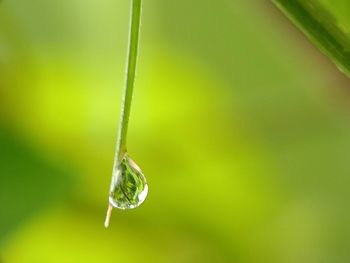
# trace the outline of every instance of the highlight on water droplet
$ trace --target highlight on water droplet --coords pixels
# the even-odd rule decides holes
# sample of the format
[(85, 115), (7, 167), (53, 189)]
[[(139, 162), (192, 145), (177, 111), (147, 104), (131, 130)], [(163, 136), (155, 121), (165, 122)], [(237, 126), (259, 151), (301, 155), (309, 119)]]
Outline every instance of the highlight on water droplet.
[(123, 157), (113, 175), (109, 198), (109, 202), (113, 207), (121, 209), (132, 209), (138, 207), (146, 199), (148, 192), (148, 187), (146, 179), (141, 170), (133, 160), (129, 156), (126, 152)]

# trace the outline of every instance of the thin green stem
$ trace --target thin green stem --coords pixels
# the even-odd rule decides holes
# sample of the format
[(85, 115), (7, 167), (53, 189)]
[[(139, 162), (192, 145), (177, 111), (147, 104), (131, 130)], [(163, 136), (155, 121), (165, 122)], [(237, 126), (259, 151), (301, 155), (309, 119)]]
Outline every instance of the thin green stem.
[(125, 153), (126, 151), (126, 143), (127, 133), (130, 111), (133, 92), (136, 70), (138, 50), (139, 35), (140, 29), (141, 5), (141, 0), (131, 0), (131, 9), (130, 20), (129, 37), (128, 50), (126, 70), (126, 75), (122, 105), (120, 123), (114, 165), (115, 169), (116, 167)]
[[(136, 71), (139, 38), (141, 15), (141, 4), (142, 0), (131, 0), (130, 20), (129, 33), (128, 48), (126, 68), (126, 75), (124, 87), (124, 92), (122, 102), (120, 123), (119, 127), (116, 151), (114, 159), (113, 173), (112, 177), (111, 188), (113, 187), (113, 178), (120, 163), (120, 162), (127, 150), (126, 147), (126, 142), (129, 118), (135, 79)], [(106, 218), (105, 223), (105, 227), (108, 227), (111, 214), (112, 208), (111, 204), (109, 204)]]

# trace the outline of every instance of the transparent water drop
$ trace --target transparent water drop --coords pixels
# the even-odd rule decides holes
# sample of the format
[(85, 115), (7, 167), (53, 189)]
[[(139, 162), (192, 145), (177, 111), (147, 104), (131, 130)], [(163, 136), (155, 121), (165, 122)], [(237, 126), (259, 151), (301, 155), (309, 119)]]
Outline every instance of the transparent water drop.
[(110, 204), (114, 207), (121, 209), (130, 209), (138, 207), (145, 200), (147, 196), (148, 191), (148, 187), (146, 179), (141, 170), (136, 164), (129, 156), (128, 154), (125, 154), (120, 163), (118, 168), (114, 172), (110, 191), (109, 200)]

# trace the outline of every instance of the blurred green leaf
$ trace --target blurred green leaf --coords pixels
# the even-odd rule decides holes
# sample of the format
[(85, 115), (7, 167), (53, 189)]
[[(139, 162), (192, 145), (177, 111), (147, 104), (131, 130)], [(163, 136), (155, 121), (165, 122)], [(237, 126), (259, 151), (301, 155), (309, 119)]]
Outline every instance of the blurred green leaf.
[(296, 0), (292, 1), (288, 0), (274, 0), (278, 7), (280, 7), (289, 18), (295, 22), (298, 26), (320, 49), (323, 52), (334, 61), (341, 71), (350, 76), (350, 21), (349, 17), (350, 11), (350, 2), (347, 0), (334, 0), (330, 1), (326, 0)]
[(2, 129), (0, 131), (0, 205), (1, 209), (0, 224), (0, 241), (12, 230), (21, 223), (25, 221), (27, 217), (35, 213), (37, 210), (49, 205), (55, 200), (63, 200), (67, 198), (71, 184), (67, 172), (50, 163), (48, 159), (43, 157), (26, 144), (15, 138), (8, 132)]

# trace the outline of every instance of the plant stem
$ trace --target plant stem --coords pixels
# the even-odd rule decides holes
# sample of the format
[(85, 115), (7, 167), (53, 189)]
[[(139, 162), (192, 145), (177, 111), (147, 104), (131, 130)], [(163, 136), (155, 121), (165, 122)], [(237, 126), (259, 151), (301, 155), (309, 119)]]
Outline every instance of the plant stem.
[[(128, 125), (133, 91), (136, 72), (137, 58), (141, 16), (141, 0), (131, 0), (130, 21), (129, 30), (128, 51), (127, 55), (126, 74), (125, 82), (124, 87), (124, 92), (122, 102), (120, 123), (119, 127), (117, 143), (115, 155), (114, 160), (113, 172), (111, 186), (112, 188), (113, 178), (121, 160), (126, 152), (126, 142)], [(111, 216), (112, 206), (109, 204), (106, 217), (105, 226), (108, 227), (110, 216)]]
[(136, 68), (138, 51), (139, 34), (140, 28), (141, 4), (141, 0), (131, 0), (131, 11), (130, 18), (129, 37), (128, 50), (126, 70), (126, 74), (123, 99), (122, 102), (121, 114), (116, 151), (114, 163), (114, 169), (116, 167), (126, 151), (126, 141), (128, 125), (133, 91), (136, 72)]

